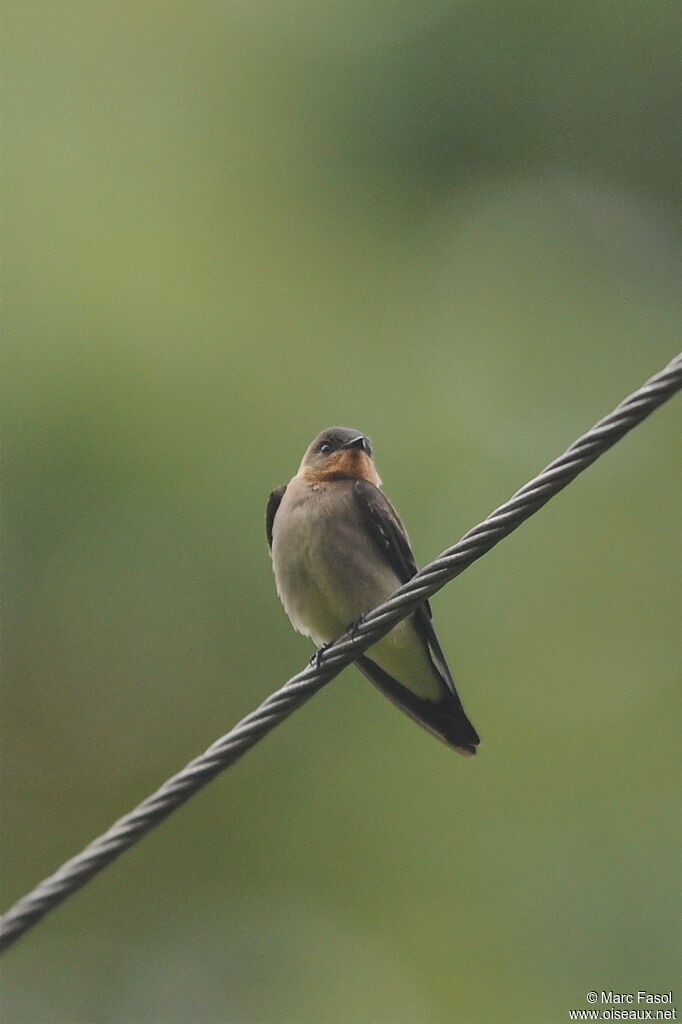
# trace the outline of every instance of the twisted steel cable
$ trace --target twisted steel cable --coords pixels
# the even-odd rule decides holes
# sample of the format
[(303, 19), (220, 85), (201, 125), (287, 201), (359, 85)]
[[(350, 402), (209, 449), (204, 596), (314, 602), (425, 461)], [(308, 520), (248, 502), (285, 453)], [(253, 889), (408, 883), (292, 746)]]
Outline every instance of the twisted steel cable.
[(105, 832), (19, 900), (0, 919), (0, 949), (6, 949), (43, 916), (69, 896), (242, 755), (402, 619), (519, 526), (623, 436), (682, 388), (682, 357), (681, 353), (607, 415), (504, 503), (370, 613), (351, 632), (341, 637), (228, 732)]

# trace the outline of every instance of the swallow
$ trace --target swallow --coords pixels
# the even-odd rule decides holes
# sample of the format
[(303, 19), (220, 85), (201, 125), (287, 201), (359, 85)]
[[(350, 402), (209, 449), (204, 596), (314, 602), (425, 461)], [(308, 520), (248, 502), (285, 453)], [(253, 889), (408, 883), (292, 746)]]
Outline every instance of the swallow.
[[(417, 566), (404, 525), (385, 493), (373, 461), (370, 441), (362, 432), (336, 426), (320, 433), (307, 449), (293, 480), (271, 492), (266, 509), (266, 530), (278, 595), (293, 627), (323, 650), (417, 573)], [(462, 754), (474, 755), (480, 738), (465, 713), (435, 631), (427, 601), (354, 661), (357, 666), (391, 701), (431, 733)]]

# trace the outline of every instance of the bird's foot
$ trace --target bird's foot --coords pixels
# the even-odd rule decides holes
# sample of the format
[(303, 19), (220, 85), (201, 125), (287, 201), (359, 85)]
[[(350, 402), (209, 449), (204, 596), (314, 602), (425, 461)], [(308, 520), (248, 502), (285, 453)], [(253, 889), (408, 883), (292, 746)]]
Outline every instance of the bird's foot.
[(319, 670), (321, 663), (322, 656), (332, 645), (334, 641), (331, 641), (319, 647), (310, 659), (310, 665)]
[(364, 617), (360, 615), (360, 617), (352, 622), (346, 627), (346, 631), (350, 636), (351, 640), (354, 640), (358, 630), (362, 622)]

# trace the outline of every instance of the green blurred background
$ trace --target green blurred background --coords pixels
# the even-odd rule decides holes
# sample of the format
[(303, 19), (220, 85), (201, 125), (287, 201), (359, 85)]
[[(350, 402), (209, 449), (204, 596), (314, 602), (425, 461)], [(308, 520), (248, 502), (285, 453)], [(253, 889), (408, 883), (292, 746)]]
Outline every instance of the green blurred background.
[[(680, 340), (680, 3), (289, 2), (10, 1), (5, 4), (5, 393), (6, 433), (3, 907), (81, 848), (306, 663), (311, 648), (291, 630), (275, 595), (262, 521), (268, 491), (291, 477), (310, 438), (323, 427), (342, 423), (370, 433), (386, 488), (406, 519), (419, 562), (433, 558), (677, 352)], [(247, 1024), (430, 1024), (563, 1022), (590, 989), (668, 991), (678, 978), (676, 834), (680, 736), (676, 721), (679, 674), (679, 403), (672, 402), (434, 601), (436, 623), (466, 705), (483, 738), (479, 758), (468, 763), (416, 728), (351, 668), (238, 764), (23, 939), (4, 960), (5, 1024)]]

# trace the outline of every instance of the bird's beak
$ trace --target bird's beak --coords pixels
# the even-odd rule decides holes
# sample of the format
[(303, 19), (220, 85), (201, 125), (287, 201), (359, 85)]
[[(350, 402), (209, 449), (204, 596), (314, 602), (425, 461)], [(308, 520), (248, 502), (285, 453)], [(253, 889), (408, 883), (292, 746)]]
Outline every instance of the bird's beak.
[(364, 434), (360, 434), (356, 437), (351, 437), (351, 439), (344, 444), (341, 445), (341, 452), (345, 449), (359, 449), (369, 455), (370, 453), (370, 444), (367, 438)]
[(363, 451), (369, 456), (371, 451), (368, 439), (363, 435), (359, 435), (359, 436), (350, 440), (341, 446), (341, 450), (348, 449), (359, 449)]

